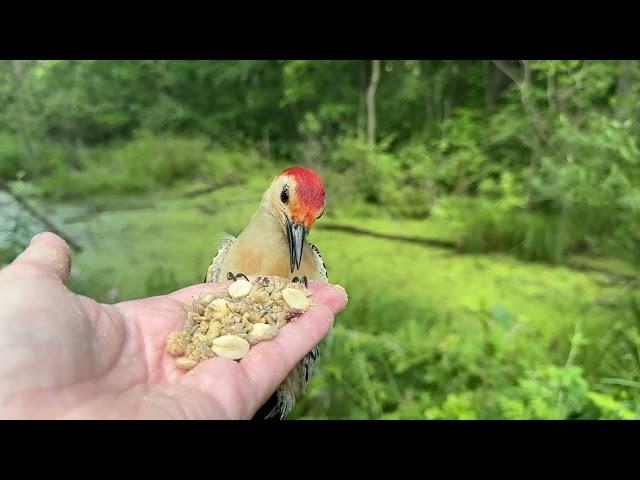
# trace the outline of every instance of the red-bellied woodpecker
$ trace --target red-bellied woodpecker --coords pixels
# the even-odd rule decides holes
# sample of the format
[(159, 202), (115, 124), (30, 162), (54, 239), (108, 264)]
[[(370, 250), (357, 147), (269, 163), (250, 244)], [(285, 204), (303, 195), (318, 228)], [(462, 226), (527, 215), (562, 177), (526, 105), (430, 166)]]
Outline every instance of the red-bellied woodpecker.
[[(225, 239), (207, 271), (205, 282), (219, 282), (235, 278), (238, 274), (291, 277), (296, 281), (318, 280), (327, 281), (327, 271), (318, 249), (307, 241), (306, 237), (314, 222), (325, 212), (325, 192), (323, 182), (317, 173), (307, 168), (294, 167), (283, 171), (275, 178), (264, 194), (257, 210), (249, 223), (237, 238), (229, 236)], [(309, 380), (319, 353), (317, 346), (296, 366), (268, 401), (259, 410), (254, 419), (285, 419), (289, 414), (298, 396)]]

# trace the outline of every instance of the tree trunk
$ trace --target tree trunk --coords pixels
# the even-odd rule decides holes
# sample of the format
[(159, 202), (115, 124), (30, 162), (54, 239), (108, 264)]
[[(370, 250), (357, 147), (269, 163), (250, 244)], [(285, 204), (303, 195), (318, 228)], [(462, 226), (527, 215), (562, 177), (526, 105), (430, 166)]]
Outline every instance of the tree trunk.
[(435, 119), (434, 96), (434, 84), (432, 70), (430, 61), (423, 61), (423, 73), (425, 80), (426, 89), (425, 102), (425, 114), (427, 122), (431, 122)]
[(440, 124), (444, 119), (444, 102), (443, 98), (444, 94), (444, 82), (443, 71), (445, 67), (444, 63), (440, 63), (434, 68), (432, 77), (433, 93), (434, 116)]
[(452, 97), (452, 108), (455, 109), (459, 105), (463, 105), (465, 102), (468, 87), (467, 76), (467, 72), (470, 62), (463, 60), (464, 61), (455, 62), (454, 66), (455, 90)]
[(376, 121), (377, 123), (375, 104), (375, 98), (380, 75), (380, 60), (372, 60), (372, 70), (370, 82), (367, 94), (367, 116), (368, 138), (369, 145), (375, 146), (376, 140)]
[(531, 150), (531, 154), (529, 163), (530, 171), (530, 179), (527, 186), (527, 204), (530, 208), (535, 201), (533, 197), (533, 184), (531, 180), (537, 175), (542, 154), (543, 143), (550, 147), (546, 132), (547, 126), (545, 121), (538, 109), (531, 95), (532, 81), (532, 73), (528, 60), (520, 60), (522, 67), (521, 72), (514, 70), (507, 62), (499, 61), (492, 61), (494, 65), (513, 81), (519, 91), (523, 107), (531, 125), (533, 134), (529, 144)]
[(484, 87), (485, 105), (487, 110), (492, 111), (495, 106), (496, 102), (496, 78), (493, 69), (492, 70), (490, 61), (485, 60), (483, 63), (483, 73)]
[(366, 111), (366, 91), (367, 87), (366, 82), (366, 66), (365, 61), (358, 61), (358, 108), (357, 131), (358, 140), (364, 140), (366, 135), (365, 129), (366, 127), (365, 123)]
[(628, 118), (630, 112), (629, 99), (629, 94), (633, 85), (633, 61), (625, 60), (618, 60), (619, 70), (616, 87), (616, 104), (615, 113), (616, 119), (622, 121)]
[(445, 88), (446, 92), (444, 95), (444, 106), (443, 119), (446, 120), (451, 117), (452, 109), (452, 100), (453, 92), (455, 88), (453, 81), (453, 70), (452, 61), (446, 61), (445, 80)]

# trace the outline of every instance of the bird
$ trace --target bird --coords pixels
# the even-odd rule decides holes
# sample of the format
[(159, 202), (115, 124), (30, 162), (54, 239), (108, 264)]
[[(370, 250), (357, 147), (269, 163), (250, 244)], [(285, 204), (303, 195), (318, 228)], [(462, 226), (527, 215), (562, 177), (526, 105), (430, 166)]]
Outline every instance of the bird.
[[(320, 175), (312, 169), (300, 166), (294, 166), (281, 171), (270, 183), (250, 221), (237, 237), (226, 234), (207, 271), (205, 282), (221, 282), (248, 275), (285, 277), (308, 286), (308, 280), (329, 282), (326, 266), (318, 247), (308, 242), (307, 237), (315, 221), (323, 215), (326, 208), (325, 187)], [(297, 400), (311, 378), (319, 357), (319, 347), (317, 346), (301, 360), (254, 416), (252, 420), (285, 420), (291, 412)]]

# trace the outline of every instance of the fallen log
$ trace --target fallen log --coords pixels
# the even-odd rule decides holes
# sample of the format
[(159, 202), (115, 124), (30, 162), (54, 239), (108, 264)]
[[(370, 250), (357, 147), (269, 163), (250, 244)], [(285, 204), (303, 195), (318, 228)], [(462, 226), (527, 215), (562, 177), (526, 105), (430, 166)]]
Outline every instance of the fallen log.
[(4, 180), (0, 179), (0, 190), (3, 190), (34, 217), (43, 223), (43, 224), (47, 230), (59, 236), (65, 240), (71, 248), (79, 252), (82, 251), (82, 247), (68, 235), (62, 231), (50, 220), (46, 216), (31, 205), (23, 198), (14, 192), (11, 188)]

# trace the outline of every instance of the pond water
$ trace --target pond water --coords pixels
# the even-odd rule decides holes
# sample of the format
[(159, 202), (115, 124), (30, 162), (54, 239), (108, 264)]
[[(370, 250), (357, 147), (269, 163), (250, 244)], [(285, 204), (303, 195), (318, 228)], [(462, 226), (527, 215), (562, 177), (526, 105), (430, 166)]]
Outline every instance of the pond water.
[[(0, 251), (2, 254), (0, 261), (9, 261), (11, 256), (16, 254), (23, 249), (34, 235), (44, 230), (45, 226), (40, 220), (36, 218), (21, 205), (14, 200), (9, 194), (4, 191), (0, 190)], [(44, 214), (56, 225), (62, 225), (65, 217), (65, 213), (62, 209), (58, 209), (53, 205), (49, 205)]]

